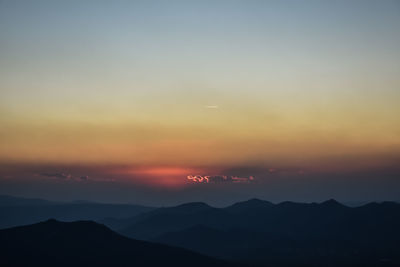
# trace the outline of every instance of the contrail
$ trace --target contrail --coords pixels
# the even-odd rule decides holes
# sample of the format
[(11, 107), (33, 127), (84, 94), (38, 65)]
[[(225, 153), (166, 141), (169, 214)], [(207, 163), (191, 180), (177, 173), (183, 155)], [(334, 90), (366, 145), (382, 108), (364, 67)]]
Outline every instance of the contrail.
[(206, 106), (205, 107), (205, 108), (210, 109), (218, 109), (219, 108), (218, 105), (208, 105)]

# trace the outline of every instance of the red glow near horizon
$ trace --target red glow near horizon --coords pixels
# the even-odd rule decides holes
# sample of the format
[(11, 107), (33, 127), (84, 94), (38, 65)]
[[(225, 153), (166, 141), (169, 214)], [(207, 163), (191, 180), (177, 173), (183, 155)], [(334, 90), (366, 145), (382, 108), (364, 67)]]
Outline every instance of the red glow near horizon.
[(157, 187), (180, 188), (187, 186), (192, 183), (251, 183), (255, 181), (255, 177), (251, 176), (243, 177), (227, 175), (188, 175), (188, 173), (198, 172), (204, 172), (204, 170), (192, 168), (188, 168), (172, 166), (163, 166), (159, 167), (153, 166), (148, 167), (130, 167), (120, 168), (112, 172), (113, 174), (117, 174), (131, 182)]
[(179, 188), (184, 187), (188, 185), (186, 178), (188, 173), (200, 171), (192, 168), (188, 168), (172, 166), (150, 166), (148, 167), (130, 167), (120, 168), (112, 171), (112, 173), (124, 176), (128, 180), (135, 183), (148, 185), (156, 187)]

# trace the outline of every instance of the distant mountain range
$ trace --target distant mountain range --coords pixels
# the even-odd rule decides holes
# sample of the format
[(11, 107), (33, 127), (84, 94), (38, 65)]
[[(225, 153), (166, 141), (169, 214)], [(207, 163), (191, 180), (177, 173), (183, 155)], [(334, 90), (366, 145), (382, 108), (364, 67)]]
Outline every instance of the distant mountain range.
[[(12, 222), (54, 218), (71, 220), (84, 218), (96, 221), (106, 225), (120, 234), (130, 238), (184, 248), (207, 256), (244, 264), (252, 264), (263, 266), (400, 266), (400, 204), (393, 202), (370, 203), (357, 207), (348, 207), (332, 199), (321, 203), (307, 203), (285, 202), (277, 204), (257, 199), (253, 199), (222, 208), (216, 208), (200, 202), (182, 204), (174, 207), (153, 208), (131, 205), (119, 205), (88, 203), (58, 203), (50, 204), (46, 202), (32, 206), (21, 205), (7, 206), (0, 204), (0, 226)], [(4, 216), (3, 210), (8, 212), (9, 217)]]
[(180, 266), (184, 267), (191, 266), (233, 266), (233, 264), (179, 248), (130, 239), (122, 236), (99, 224), (89, 221), (80, 221), (67, 223), (54, 220), (49, 220), (37, 224), (0, 230), (0, 247), (1, 255), (0, 264), (5, 267), (10, 266), (120, 266)]
[(45, 200), (36, 198), (27, 198), (17, 197), (5, 195), (0, 195), (0, 207), (5, 206), (41, 206), (59, 204), (63, 202), (58, 202)]
[(127, 204), (106, 204), (81, 201), (69, 202), (58, 202), (39, 199), (34, 199), (6, 196), (0, 196), (0, 229), (10, 227), (35, 223), (52, 218), (64, 221), (89, 220), (99, 221), (108, 218), (115, 220), (119, 218), (123, 218), (137, 215), (141, 213), (150, 211), (155, 208), (137, 205)]
[(202, 203), (190, 203), (174, 207), (156, 209), (129, 219), (129, 224), (117, 231), (121, 234), (138, 239), (154, 241), (166, 244), (187, 248), (197, 252), (216, 257), (248, 263), (269, 264), (276, 266), (296, 265), (329, 266), (400, 266), (400, 204), (392, 202), (372, 203), (356, 208), (351, 208), (343, 205), (334, 200), (311, 204), (288, 202), (275, 204), (257, 199), (253, 199), (224, 208), (214, 208)]

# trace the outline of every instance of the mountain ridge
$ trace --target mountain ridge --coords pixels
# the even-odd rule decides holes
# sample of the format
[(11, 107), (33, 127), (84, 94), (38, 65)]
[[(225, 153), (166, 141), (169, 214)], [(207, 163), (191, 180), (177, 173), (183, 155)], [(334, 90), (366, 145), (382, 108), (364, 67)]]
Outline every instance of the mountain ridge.
[(103, 225), (90, 221), (61, 222), (54, 219), (50, 219), (36, 224), (16, 227), (0, 230), (0, 249), (2, 253), (2, 266), (130, 266), (134, 265), (143, 266), (159, 266), (166, 263), (176, 266), (232, 266), (233, 264), (206, 256), (184, 249), (150, 242), (131, 239), (120, 235)]

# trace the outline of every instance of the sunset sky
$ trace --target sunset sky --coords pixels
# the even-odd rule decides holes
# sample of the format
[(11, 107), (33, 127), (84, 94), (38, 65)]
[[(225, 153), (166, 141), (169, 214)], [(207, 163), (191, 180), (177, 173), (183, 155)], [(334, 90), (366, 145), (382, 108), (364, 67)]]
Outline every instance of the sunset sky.
[[(275, 201), (288, 200), (317, 201), (333, 197), (343, 201), (394, 200), (400, 192), (400, 1), (111, 1), (4, 1), (0, 2), (0, 193), (68, 200), (77, 199), (154, 204), (200, 201), (222, 204), (248, 197), (258, 197)], [(209, 183), (195, 181), (187, 176), (210, 177)]]

